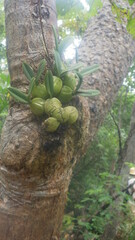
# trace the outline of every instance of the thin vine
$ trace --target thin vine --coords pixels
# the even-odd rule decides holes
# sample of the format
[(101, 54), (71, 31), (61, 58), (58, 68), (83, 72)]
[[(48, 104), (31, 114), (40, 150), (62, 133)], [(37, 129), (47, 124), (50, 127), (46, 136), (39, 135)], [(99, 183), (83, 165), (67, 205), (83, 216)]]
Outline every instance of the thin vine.
[(49, 51), (48, 50), (46, 41), (43, 27), (43, 24), (41, 12), (41, 5), (40, 0), (38, 1), (39, 7), (39, 12), (40, 24), (43, 40), (43, 42), (45, 54), (45, 58), (48, 64), (50, 69), (52, 69), (52, 63), (49, 55)]

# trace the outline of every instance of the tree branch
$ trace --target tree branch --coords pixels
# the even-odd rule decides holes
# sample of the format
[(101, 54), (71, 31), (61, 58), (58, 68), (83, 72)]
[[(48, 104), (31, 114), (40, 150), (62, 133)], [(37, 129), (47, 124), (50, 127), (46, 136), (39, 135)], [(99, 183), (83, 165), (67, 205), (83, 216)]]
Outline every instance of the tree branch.
[(117, 122), (116, 121), (115, 117), (114, 117), (113, 113), (110, 112), (110, 116), (111, 116), (115, 125), (117, 129), (118, 136), (119, 144), (119, 158), (123, 157), (122, 156), (122, 145), (121, 132), (120, 128)]

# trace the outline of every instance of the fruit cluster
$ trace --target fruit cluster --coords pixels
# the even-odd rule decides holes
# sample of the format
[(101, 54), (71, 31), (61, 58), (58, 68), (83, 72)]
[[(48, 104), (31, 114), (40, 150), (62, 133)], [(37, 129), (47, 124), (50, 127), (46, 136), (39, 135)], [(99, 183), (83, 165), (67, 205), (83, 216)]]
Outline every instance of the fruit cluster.
[(72, 75), (67, 74), (63, 81), (59, 78), (55, 76), (53, 76), (53, 96), (54, 97), (50, 98), (46, 85), (47, 85), (45, 80), (45, 84), (34, 85), (31, 93), (31, 97), (32, 99), (30, 103), (30, 108), (33, 114), (38, 115), (36, 116), (41, 116), (44, 114), (49, 117), (44, 121), (44, 126), (47, 132), (52, 132), (56, 131), (60, 124), (65, 124), (65, 123), (69, 124), (73, 124), (77, 121), (78, 117), (78, 112), (76, 108), (72, 106), (67, 106), (63, 108), (61, 103), (67, 103), (71, 100), (73, 92), (74, 92), (76, 84), (76, 78), (75, 80), (73, 73)]
[(72, 106), (69, 106), (62, 108), (62, 105), (60, 101), (56, 98), (47, 99), (46, 101), (40, 98), (34, 98), (31, 103), (30, 106), (31, 110), (35, 115), (40, 116), (44, 114), (44, 113), (48, 116), (49, 116), (44, 122), (44, 126), (47, 132), (52, 132), (56, 131), (60, 124), (60, 123), (62, 124), (66, 123), (71, 124), (75, 123), (78, 117), (78, 112), (76, 108)]
[(66, 65), (62, 58), (63, 53), (66, 47), (71, 44), (71, 37), (64, 38), (59, 45), (55, 29), (53, 28), (54, 35), (55, 41), (54, 60), (54, 64), (48, 68), (49, 63), (44, 59), (40, 62), (36, 74), (34, 72), (32, 68), (27, 63), (23, 63), (23, 71), (26, 77), (29, 82), (29, 88), (27, 94), (21, 91), (16, 88), (10, 87), (8, 90), (11, 96), (17, 101), (25, 104), (29, 104), (32, 113), (40, 117), (40, 116), (44, 115), (48, 117), (44, 122), (44, 124), (46, 131), (51, 132), (56, 131), (60, 124), (72, 124), (76, 122), (78, 118), (78, 112), (76, 108), (72, 106), (68, 106), (62, 107), (62, 104), (68, 104), (71, 100), (74, 95), (80, 95), (86, 97), (91, 97), (95, 96), (99, 94), (98, 90), (88, 89), (90, 90), (79, 89), (83, 81), (83, 77), (97, 70), (98, 69), (98, 65), (89, 66), (84, 68), (82, 63), (77, 63), (71, 66)]
[(46, 73), (44, 83), (40, 83), (39, 80), (43, 71), (45, 68), (46, 64), (45, 60), (42, 60), (39, 66), (36, 77), (31, 67), (25, 63), (23, 65), (23, 70), (30, 82), (28, 94), (25, 94), (19, 90), (15, 88), (11, 87), (8, 89), (11, 95), (18, 101), (24, 103), (29, 104), (32, 113), (35, 115), (40, 117), (44, 115), (48, 117), (44, 122), (45, 131), (52, 132), (56, 131), (60, 124), (73, 124), (77, 121), (78, 117), (78, 111), (74, 106), (70, 106), (62, 107), (62, 104), (67, 104), (71, 100), (76, 88), (77, 80), (73, 73), (66, 73), (61, 80), (58, 76), (53, 76), (51, 71), (47, 69)]

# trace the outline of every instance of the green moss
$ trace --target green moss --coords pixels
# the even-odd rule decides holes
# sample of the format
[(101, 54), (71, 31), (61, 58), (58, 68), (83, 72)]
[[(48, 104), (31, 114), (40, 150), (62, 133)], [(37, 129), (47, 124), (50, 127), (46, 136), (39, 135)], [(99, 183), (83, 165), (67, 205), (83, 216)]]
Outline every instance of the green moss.
[(133, 36), (134, 39), (135, 37), (135, 18), (133, 18), (131, 17), (128, 21), (127, 27), (127, 31)]

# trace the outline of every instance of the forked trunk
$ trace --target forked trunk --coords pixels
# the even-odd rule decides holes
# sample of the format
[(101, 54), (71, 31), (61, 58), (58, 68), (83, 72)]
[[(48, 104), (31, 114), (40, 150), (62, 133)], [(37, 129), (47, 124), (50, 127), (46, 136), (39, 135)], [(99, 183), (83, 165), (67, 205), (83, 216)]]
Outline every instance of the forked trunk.
[[(101, 92), (100, 96), (93, 100), (84, 99), (76, 97), (71, 104), (75, 104), (79, 111), (79, 119), (76, 125), (59, 129), (58, 133), (50, 134), (46, 133), (42, 128), (40, 119), (34, 117), (27, 106), (23, 106), (17, 103), (11, 104), (8, 116), (3, 129), (1, 141), (1, 149), (0, 174), (1, 184), (0, 207), (0, 240), (55, 240), (60, 239), (60, 230), (68, 188), (72, 173), (72, 169), (76, 162), (85, 152), (89, 142), (95, 134), (106, 113), (110, 107), (121, 84), (123, 79), (126, 75), (131, 62), (135, 54), (135, 43), (126, 31), (125, 27), (116, 22), (112, 14), (110, 5), (108, 1), (104, 1), (105, 5), (103, 9), (96, 18), (91, 20), (79, 50), (80, 60), (87, 64), (99, 63), (101, 69), (90, 77), (85, 79), (84, 86), (87, 88), (97, 88)], [(7, 39), (7, 53), (12, 85), (27, 91), (27, 82), (22, 72), (22, 62), (24, 61), (31, 64), (35, 69), (44, 55), (43, 38), (42, 33), (44, 34), (47, 44), (48, 52), (52, 55), (54, 46), (54, 42), (51, 24), (56, 25), (56, 9), (54, 0), (5, 0), (6, 25)], [(41, 32), (41, 25), (44, 26)]]

